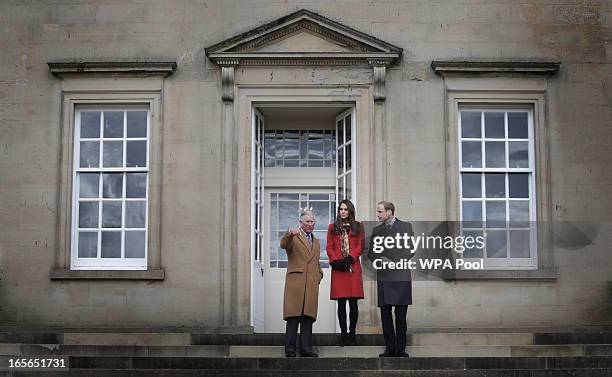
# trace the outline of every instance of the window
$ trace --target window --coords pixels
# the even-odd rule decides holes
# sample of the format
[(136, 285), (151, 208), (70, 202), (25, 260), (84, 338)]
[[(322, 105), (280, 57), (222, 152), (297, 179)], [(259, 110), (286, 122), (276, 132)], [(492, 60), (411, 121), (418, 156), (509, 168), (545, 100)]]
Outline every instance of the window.
[(149, 152), (150, 113), (148, 107), (132, 107), (76, 107), (75, 112), (74, 152), (73, 171), (73, 215), (71, 251), (73, 269), (122, 269), (143, 270), (147, 268)]
[(333, 130), (265, 130), (265, 167), (335, 167), (335, 136)]
[(467, 236), (485, 236), (485, 249), (472, 248), (464, 252), (463, 257), (467, 259), (484, 258), (486, 268), (536, 268), (537, 233), (533, 226), (536, 216), (534, 144), (533, 112), (531, 108), (506, 106), (498, 107), (478, 107), (460, 106), (458, 117), (458, 143), (460, 218), (462, 222), (462, 235)]
[(289, 228), (295, 227), (296, 218), (300, 208), (312, 207), (316, 217), (316, 221), (315, 228), (313, 232), (320, 242), (320, 264), (323, 269), (329, 267), (328, 259), (326, 250), (327, 234), (327, 229), (328, 225), (335, 217), (335, 195), (332, 191), (326, 193), (324, 189), (320, 189), (315, 192), (270, 192), (270, 221), (271, 221), (269, 233), (270, 239), (270, 267), (275, 268), (287, 268), (287, 255), (284, 249), (279, 247), (280, 240)]

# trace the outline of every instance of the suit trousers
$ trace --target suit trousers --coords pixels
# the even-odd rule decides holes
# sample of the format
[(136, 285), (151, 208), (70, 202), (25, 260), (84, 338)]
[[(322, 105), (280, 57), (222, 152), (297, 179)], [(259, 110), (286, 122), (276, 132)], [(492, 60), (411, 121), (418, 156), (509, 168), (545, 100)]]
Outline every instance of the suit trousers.
[(286, 319), (285, 348), (285, 352), (295, 353), (296, 349), (298, 324), (300, 328), (300, 353), (312, 353), (312, 327), (314, 319), (308, 316), (298, 316), (296, 317), (290, 317)]
[[(386, 353), (393, 354), (401, 354), (405, 352), (406, 343), (407, 321), (406, 315), (408, 306), (406, 305), (384, 305), (380, 307), (383, 332), (386, 348)], [(395, 328), (394, 325), (392, 311), (394, 307), (395, 321)]]

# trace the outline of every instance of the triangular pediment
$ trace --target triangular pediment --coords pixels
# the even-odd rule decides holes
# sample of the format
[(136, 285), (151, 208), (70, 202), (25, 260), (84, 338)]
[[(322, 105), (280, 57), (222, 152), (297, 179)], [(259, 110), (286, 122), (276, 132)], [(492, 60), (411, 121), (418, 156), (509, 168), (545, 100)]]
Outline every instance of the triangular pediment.
[(340, 53), (346, 53), (356, 51), (350, 46), (344, 45), (335, 41), (324, 38), (320, 35), (311, 31), (304, 29), (288, 35), (282, 38), (276, 38), (265, 44), (259, 45), (250, 49), (251, 52), (289, 53), (331, 53), (335, 52)]
[(400, 57), (402, 50), (395, 46), (304, 9), (294, 13), (206, 48), (206, 53), (211, 60), (221, 65), (227, 64), (264, 65), (317, 65), (334, 64), (334, 65), (367, 63), (375, 60), (389, 65)]

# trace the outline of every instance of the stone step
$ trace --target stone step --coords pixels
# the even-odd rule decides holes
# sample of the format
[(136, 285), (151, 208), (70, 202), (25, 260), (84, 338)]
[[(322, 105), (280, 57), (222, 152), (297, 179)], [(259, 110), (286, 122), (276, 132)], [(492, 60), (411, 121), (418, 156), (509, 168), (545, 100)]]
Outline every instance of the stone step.
[[(177, 346), (200, 345), (246, 345), (279, 346), (284, 344), (284, 334), (210, 334), (181, 332), (44, 332), (5, 331), (0, 333), (0, 343), (48, 344), (101, 345), (158, 345)], [(608, 345), (612, 344), (612, 331), (535, 332), (515, 332), (505, 331), (501, 328), (499, 332), (491, 331), (486, 332), (474, 331), (450, 331), (414, 332), (408, 334), (408, 344), (420, 346), (474, 345), (552, 345), (575, 344), (597, 344)], [(381, 346), (385, 344), (382, 334), (357, 334), (357, 345), (364, 346)], [(323, 346), (339, 345), (339, 334), (313, 334), (314, 343)]]
[(46, 377), (166, 377), (202, 377), (217, 376), (250, 377), (288, 376), (295, 377), (321, 377), (321, 373), (327, 373), (335, 377), (352, 377), (356, 376), (365, 377), (610, 377), (611, 371), (605, 368), (537, 369), (527, 369), (517, 370), (499, 369), (495, 370), (485, 369), (477, 369), (463, 370), (459, 369), (441, 370), (362, 370), (348, 369), (328, 371), (312, 370), (294, 370), (286, 371), (258, 369), (232, 370), (214, 370), (206, 369), (202, 370), (192, 369), (187, 370), (175, 369), (85, 369), (71, 368), (67, 370), (55, 371), (4, 371), (0, 370), (0, 377), (39, 377), (42, 373)]
[(557, 333), (559, 332), (551, 333), (534, 333), (534, 344), (544, 345), (545, 344), (612, 344), (612, 332), (604, 331), (593, 332), (592, 330), (588, 332), (573, 332)]
[[(531, 369), (535, 370), (578, 369), (588, 368), (595, 369), (612, 369), (612, 356), (564, 357), (453, 357), (421, 358), (417, 357), (405, 358), (380, 358), (376, 357), (360, 358), (283, 358), (195, 357), (106, 357), (68, 356), (68, 364), (69, 368), (92, 369), (180, 369), (235, 370), (304, 371), (310, 370), (329, 371), (352, 369), (361, 371), (370, 370), (469, 370), (476, 369), (497, 370), (501, 369), (516, 370)], [(0, 356), (0, 365), (8, 366), (8, 356)]]
[[(244, 346), (212, 345), (174, 346), (129, 346), (107, 345), (69, 345), (47, 344), (0, 344), (0, 355), (11, 356), (114, 356), (137, 357), (241, 357), (245, 358), (260, 357), (284, 357), (284, 346)], [(414, 357), (541, 357), (564, 356), (612, 356), (612, 346), (588, 345), (576, 344), (578, 345), (529, 345), (507, 346), (475, 346), (471, 345), (445, 346), (407, 346), (407, 352)], [(373, 357), (384, 351), (384, 346), (317, 346), (316, 349), (320, 357), (348, 357), (352, 358)]]

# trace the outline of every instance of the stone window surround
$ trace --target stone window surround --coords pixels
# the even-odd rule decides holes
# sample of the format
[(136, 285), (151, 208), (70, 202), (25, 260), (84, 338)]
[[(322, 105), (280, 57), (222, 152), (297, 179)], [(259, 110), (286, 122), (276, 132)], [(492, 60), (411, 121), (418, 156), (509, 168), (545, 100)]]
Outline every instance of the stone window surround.
[(536, 213), (538, 224), (538, 243), (537, 248), (538, 270), (473, 270), (445, 271), (444, 279), (449, 280), (499, 279), (552, 280), (557, 279), (557, 270), (554, 264), (550, 225), (552, 221), (548, 148), (548, 129), (546, 113), (546, 105), (547, 75), (557, 71), (558, 63), (517, 64), (496, 62), (495, 64), (477, 63), (433, 62), (432, 66), (435, 71), (443, 76), (446, 102), (445, 113), (447, 131), (446, 154), (447, 190), (447, 219), (458, 221), (460, 200), (458, 196), (459, 188), (458, 149), (458, 115), (460, 105), (519, 105), (528, 106), (533, 109), (534, 123), (534, 140), (536, 167)]
[[(161, 184), (162, 180), (161, 141), (163, 119), (161, 110), (164, 77), (172, 73), (176, 67), (176, 63), (110, 63), (49, 63), (51, 73), (60, 78), (62, 105), (60, 123), (61, 129), (60, 176), (55, 264), (50, 273), (51, 280), (82, 279), (105, 280), (109, 279), (132, 280), (164, 280), (165, 272), (161, 264)], [(104, 105), (126, 105), (139, 104), (148, 106), (150, 113), (150, 145), (149, 210), (147, 270), (71, 270), (71, 256), (72, 192), (74, 140), (74, 116), (76, 106), (89, 104)]]

